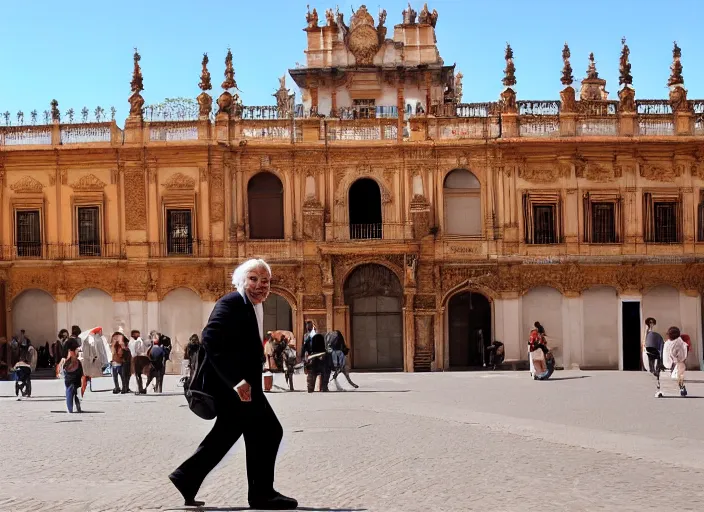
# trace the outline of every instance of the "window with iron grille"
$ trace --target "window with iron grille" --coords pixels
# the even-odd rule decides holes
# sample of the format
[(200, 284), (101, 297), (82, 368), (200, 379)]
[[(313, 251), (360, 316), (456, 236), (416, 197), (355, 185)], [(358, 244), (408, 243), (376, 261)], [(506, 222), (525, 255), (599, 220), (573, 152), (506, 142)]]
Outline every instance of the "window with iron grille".
[(16, 245), (18, 257), (41, 257), (42, 249), (41, 229), (40, 218), (40, 210), (18, 210), (16, 213)]
[(618, 240), (616, 234), (616, 228), (615, 207), (614, 203), (606, 203), (596, 202), (591, 204), (591, 242), (599, 244), (616, 243)]
[(79, 256), (101, 256), (100, 226), (100, 208), (97, 206), (86, 206), (84, 207), (77, 207), (77, 232)]
[(556, 224), (555, 205), (533, 205), (533, 243), (538, 244), (553, 244), (557, 243)]
[(666, 194), (668, 193), (656, 194), (645, 192), (643, 195), (644, 203), (643, 207), (644, 233), (644, 241), (650, 243), (680, 243), (682, 240), (682, 200), (678, 193)]
[(562, 200), (559, 192), (530, 192), (526, 191), (523, 195), (523, 220), (525, 243), (530, 244), (557, 244), (562, 243), (562, 219), (561, 210)]
[(674, 243), (678, 242), (677, 229), (677, 204), (670, 202), (655, 202), (653, 207), (654, 215), (654, 241), (657, 243)]
[(172, 210), (167, 210), (167, 250), (168, 254), (192, 254), (193, 250), (192, 223), (192, 210), (174, 209)]
[(366, 119), (367, 118), (376, 118), (376, 108), (374, 99), (354, 99), (353, 102), (354, 111), (358, 118)]

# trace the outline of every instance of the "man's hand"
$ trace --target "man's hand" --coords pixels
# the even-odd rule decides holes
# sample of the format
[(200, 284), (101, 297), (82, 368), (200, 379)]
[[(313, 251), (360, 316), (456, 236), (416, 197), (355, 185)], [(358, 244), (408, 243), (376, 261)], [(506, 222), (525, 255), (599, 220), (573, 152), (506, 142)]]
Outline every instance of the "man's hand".
[(251, 386), (244, 379), (239, 383), (234, 388), (242, 402), (251, 402)]

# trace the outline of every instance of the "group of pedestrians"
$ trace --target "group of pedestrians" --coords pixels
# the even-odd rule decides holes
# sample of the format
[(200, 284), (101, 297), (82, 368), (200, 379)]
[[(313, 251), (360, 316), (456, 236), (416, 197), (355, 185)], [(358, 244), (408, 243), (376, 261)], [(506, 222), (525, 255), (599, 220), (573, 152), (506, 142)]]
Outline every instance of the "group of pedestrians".
[(687, 390), (685, 384), (686, 360), (691, 347), (691, 341), (688, 335), (681, 333), (679, 328), (675, 326), (670, 327), (666, 333), (666, 340), (654, 329), (657, 323), (654, 318), (648, 317), (645, 322), (646, 328), (642, 343), (643, 367), (655, 377), (657, 390), (655, 396), (659, 398), (663, 397), (660, 378), (661, 371), (669, 371), (672, 379), (677, 381), (680, 397), (687, 397)]
[(329, 383), (333, 381), (337, 382), (337, 378), (341, 372), (355, 389), (360, 387), (351, 380), (347, 363), (347, 357), (349, 350), (342, 334), (339, 330), (330, 331), (324, 336), (318, 333), (313, 322), (309, 320), (305, 325), (306, 332), (304, 336), (301, 358), (305, 365), (305, 370), (307, 374), (307, 391), (310, 393), (314, 392), (317, 380), (320, 380), (319, 389), (323, 392), (329, 391)]

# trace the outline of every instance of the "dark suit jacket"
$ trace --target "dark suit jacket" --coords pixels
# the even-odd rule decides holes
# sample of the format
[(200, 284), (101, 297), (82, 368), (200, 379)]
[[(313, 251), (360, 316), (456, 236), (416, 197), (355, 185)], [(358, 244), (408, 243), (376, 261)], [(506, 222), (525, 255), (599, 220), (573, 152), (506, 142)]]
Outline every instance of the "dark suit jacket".
[(231, 390), (244, 378), (254, 390), (262, 390), (262, 370), (265, 359), (262, 342), (260, 338), (257, 321), (253, 306), (244, 293), (232, 292), (219, 299), (216, 303), (202, 334), (202, 342), (215, 375), (205, 376), (212, 386), (207, 390), (217, 398), (227, 387)]

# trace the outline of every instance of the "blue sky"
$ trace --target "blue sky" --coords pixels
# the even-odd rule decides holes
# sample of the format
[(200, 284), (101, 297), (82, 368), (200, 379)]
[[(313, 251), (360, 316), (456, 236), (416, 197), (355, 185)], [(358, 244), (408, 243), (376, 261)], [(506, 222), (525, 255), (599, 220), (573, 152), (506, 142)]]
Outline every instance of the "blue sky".
[[(220, 93), (226, 48), (232, 47), (237, 80), (245, 105), (272, 105), (278, 77), (298, 62), (304, 63), (306, 0), (219, 1), (153, 0), (92, 1), (4, 0), (1, 13), (4, 50), (0, 54), (0, 113), (48, 109), (51, 98), (59, 100), (60, 110), (116, 106), (120, 125), (127, 113), (133, 46), (137, 46), (142, 56), (146, 103), (157, 103), (168, 97), (197, 97), (202, 52), (208, 52), (215, 97)], [(456, 63), (464, 75), (464, 102), (495, 101), (500, 93), (505, 42), (514, 48), (518, 99), (557, 99), (560, 88), (561, 52), (565, 40), (570, 44), (575, 79), (584, 78), (590, 51), (594, 52), (600, 76), (606, 79), (611, 99), (617, 99), (620, 38), (625, 35), (631, 51), (632, 70), (637, 98), (666, 98), (673, 39), (682, 47), (685, 83), (691, 99), (704, 97), (704, 0), (681, 0), (677, 2), (593, 0), (583, 2), (508, 0), (497, 1), (433, 0), (428, 8), (438, 10), (437, 40), (440, 53), (446, 64)], [(366, 6), (376, 16), (379, 6), (387, 10), (387, 27), (399, 23), (407, 1), (387, 0), (381, 5), (377, 2)], [(325, 9), (336, 3), (309, 0), (323, 22)], [(348, 22), (352, 4), (344, 1), (337, 3)], [(416, 0), (411, 3), (419, 13), (423, 2)]]

